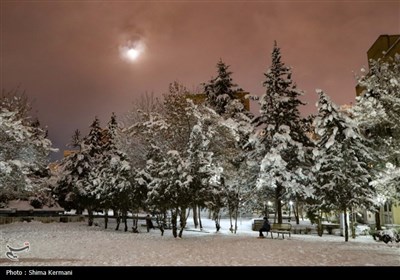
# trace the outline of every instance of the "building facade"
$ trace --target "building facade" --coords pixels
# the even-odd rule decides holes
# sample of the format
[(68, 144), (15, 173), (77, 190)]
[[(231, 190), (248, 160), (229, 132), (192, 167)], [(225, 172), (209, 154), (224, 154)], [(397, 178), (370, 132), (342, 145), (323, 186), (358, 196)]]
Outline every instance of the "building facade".
[[(239, 100), (243, 105), (245, 110), (250, 111), (250, 101), (247, 97), (249, 94), (249, 92), (240, 91), (236, 91), (235, 93), (234, 91), (234, 98)], [(202, 93), (203, 94), (191, 94), (187, 96), (191, 99), (192, 99), (195, 104), (199, 104), (205, 102), (206, 98), (206, 94)]]
[[(371, 60), (376, 60), (380, 59), (383, 61), (387, 61), (391, 58), (394, 58), (395, 54), (400, 54), (400, 35), (380, 35), (378, 38), (369, 49), (367, 53), (368, 64), (370, 65)], [(358, 85), (356, 87), (356, 96), (360, 96), (364, 90), (364, 88)]]
[[(376, 60), (380, 59), (385, 62), (395, 57), (396, 53), (400, 55), (400, 34), (395, 35), (380, 35), (377, 39), (372, 45), (367, 52), (368, 64), (370, 65), (371, 60)], [(387, 201), (380, 209), (380, 213), (379, 213), (381, 224), (384, 225), (400, 224), (400, 201)], [(375, 223), (375, 215), (367, 212), (365, 215), (365, 220), (369, 223)], [(356, 95), (359, 96), (363, 94), (364, 88), (358, 85), (356, 87)]]

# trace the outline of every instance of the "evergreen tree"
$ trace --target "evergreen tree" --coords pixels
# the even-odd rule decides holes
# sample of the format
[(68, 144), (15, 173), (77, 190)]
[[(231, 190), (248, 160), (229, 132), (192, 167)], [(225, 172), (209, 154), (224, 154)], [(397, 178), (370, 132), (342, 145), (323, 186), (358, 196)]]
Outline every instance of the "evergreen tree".
[[(219, 118), (219, 124), (214, 127), (219, 131), (216, 135), (221, 135), (224, 139), (222, 139), (224, 150), (221, 156), (216, 155), (215, 162), (218, 162), (219, 166), (222, 170), (221, 177), (224, 181), (224, 184), (219, 186), (224, 189), (224, 195), (221, 194), (221, 199), (217, 199), (218, 203), (213, 203), (216, 205), (229, 205), (228, 209), (231, 219), (231, 231), (236, 233), (237, 223), (237, 219), (240, 203), (244, 201), (244, 196), (249, 197), (243, 193), (250, 191), (242, 186), (247, 186), (251, 184), (247, 179), (251, 173), (246, 161), (246, 156), (245, 146), (254, 127), (250, 123), (253, 116), (251, 112), (247, 111), (241, 101), (235, 97), (235, 93), (239, 90), (234, 88), (238, 86), (233, 83), (231, 77), (232, 73), (226, 64), (220, 60), (217, 64), (217, 77), (212, 79), (204, 85), (204, 90), (207, 98), (205, 103), (223, 117)], [(232, 218), (235, 218), (235, 230), (233, 227)], [(216, 145), (210, 145), (212, 150), (216, 148)], [(220, 209), (214, 207), (218, 213)], [(234, 141), (232, 141), (231, 137), (234, 137)], [(218, 215), (214, 216), (217, 220)], [(242, 176), (238, 176), (239, 172)], [(247, 183), (241, 182), (243, 180)]]
[[(127, 159), (127, 155), (119, 149), (117, 145), (118, 133), (118, 125), (115, 114), (113, 113), (107, 127), (104, 138), (102, 148), (102, 156), (101, 161), (98, 166), (99, 172), (99, 177), (102, 178), (103, 183), (102, 187), (96, 190), (100, 199), (103, 208), (108, 212), (108, 209), (120, 210), (126, 220), (126, 213), (133, 208), (138, 208), (133, 206), (132, 188), (130, 180), (132, 176), (131, 171), (131, 167)], [(125, 227), (125, 231), (127, 231), (127, 227)]]
[(291, 69), (282, 63), (280, 50), (275, 42), (272, 54), (272, 65), (264, 75), (266, 79), (262, 85), (266, 88), (266, 93), (260, 98), (260, 115), (254, 118), (253, 124), (261, 129), (256, 138), (256, 146), (252, 156), (261, 158), (259, 179), (257, 184), (259, 189), (263, 192), (269, 192), (273, 189), (276, 209), (278, 216), (278, 222), (282, 223), (282, 200), (286, 199), (290, 199), (297, 196), (306, 197), (310, 195), (311, 190), (307, 188), (305, 182), (307, 177), (305, 170), (310, 164), (308, 157), (308, 151), (311, 144), (302, 126), (303, 121), (300, 115), (299, 106), (305, 104), (298, 99), (302, 94), (293, 83), (291, 79)]
[[(373, 187), (369, 184), (370, 178), (368, 163), (372, 160), (370, 153), (363, 140), (354, 121), (344, 113), (339, 111), (322, 90), (316, 90), (319, 95), (318, 108), (318, 115), (315, 120), (315, 131), (318, 138), (316, 142), (316, 147), (313, 153), (315, 162), (314, 171), (316, 188), (315, 193), (315, 197), (319, 207), (323, 209), (332, 210), (339, 210), (345, 215), (357, 207), (364, 208), (369, 208), (372, 204), (373, 199), (376, 194)], [(348, 228), (347, 219), (345, 219), (345, 241), (348, 241)]]
[(221, 60), (217, 63), (217, 77), (213, 78), (207, 83), (203, 84), (206, 97), (206, 101), (217, 113), (221, 115), (225, 113), (227, 109), (226, 108), (234, 98), (234, 89), (237, 85), (233, 83), (231, 77), (232, 73), (229, 69), (229, 66), (227, 65)]
[(100, 206), (100, 202), (96, 193), (96, 189), (102, 186), (103, 183), (102, 178), (99, 174), (99, 170), (102, 159), (103, 133), (97, 116), (91, 125), (88, 136), (84, 138), (81, 144), (80, 150), (63, 160), (62, 165), (62, 174), (58, 182), (58, 186), (54, 189), (54, 193), (58, 198), (60, 205), (68, 209), (75, 209), (80, 212), (87, 208), (89, 216), (88, 223), (90, 227), (93, 223), (93, 211)]

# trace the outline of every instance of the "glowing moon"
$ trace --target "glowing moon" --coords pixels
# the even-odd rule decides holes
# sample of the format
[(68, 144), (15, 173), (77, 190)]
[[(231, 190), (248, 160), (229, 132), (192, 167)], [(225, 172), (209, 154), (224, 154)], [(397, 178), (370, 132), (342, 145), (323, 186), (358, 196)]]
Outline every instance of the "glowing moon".
[(142, 40), (138, 40), (133, 42), (131, 41), (126, 42), (125, 44), (119, 47), (121, 58), (126, 61), (131, 62), (136, 62), (143, 53), (145, 49), (145, 45), (143, 41)]
[(129, 50), (128, 48), (126, 55), (128, 56), (126, 57), (133, 61), (137, 59), (139, 57), (140, 53), (137, 49), (131, 48)]

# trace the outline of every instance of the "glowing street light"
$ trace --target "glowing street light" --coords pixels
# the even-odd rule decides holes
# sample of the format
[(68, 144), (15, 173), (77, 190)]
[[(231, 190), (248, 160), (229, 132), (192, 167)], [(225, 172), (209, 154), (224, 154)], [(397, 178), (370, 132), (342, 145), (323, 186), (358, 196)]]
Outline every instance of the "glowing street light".
[(293, 203), (290, 199), (289, 204), (289, 215), (288, 222), (292, 221), (291, 220), (291, 211)]

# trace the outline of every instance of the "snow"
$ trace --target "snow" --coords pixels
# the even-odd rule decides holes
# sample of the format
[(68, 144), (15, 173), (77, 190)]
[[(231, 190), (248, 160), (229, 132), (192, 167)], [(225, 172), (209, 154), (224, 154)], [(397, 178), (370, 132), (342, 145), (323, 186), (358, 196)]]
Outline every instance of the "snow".
[[(0, 225), (0, 266), (140, 266), (400, 266), (400, 244), (374, 241), (371, 236), (359, 236), (346, 242), (342, 236), (324, 234), (321, 238), (315, 234), (294, 234), (284, 239), (271, 238), (257, 239), (258, 232), (251, 230), (251, 219), (239, 219), (238, 224), (238, 234), (232, 234), (229, 230), (229, 219), (221, 219), (221, 230), (216, 233), (214, 221), (202, 218), (204, 231), (195, 230), (189, 217), (187, 230), (185, 230), (182, 239), (173, 239), (171, 231), (167, 230), (162, 237), (158, 228), (147, 233), (145, 227), (139, 226), (139, 234), (114, 230), (114, 220), (110, 221), (109, 229), (103, 229), (103, 219), (94, 219), (99, 226), (89, 227), (84, 223), (53, 223), (49, 224), (37, 222)], [(30, 252), (20, 252), (18, 262), (8, 260), (5, 256), (6, 245), (21, 247), (27, 240), (30, 244)]]

